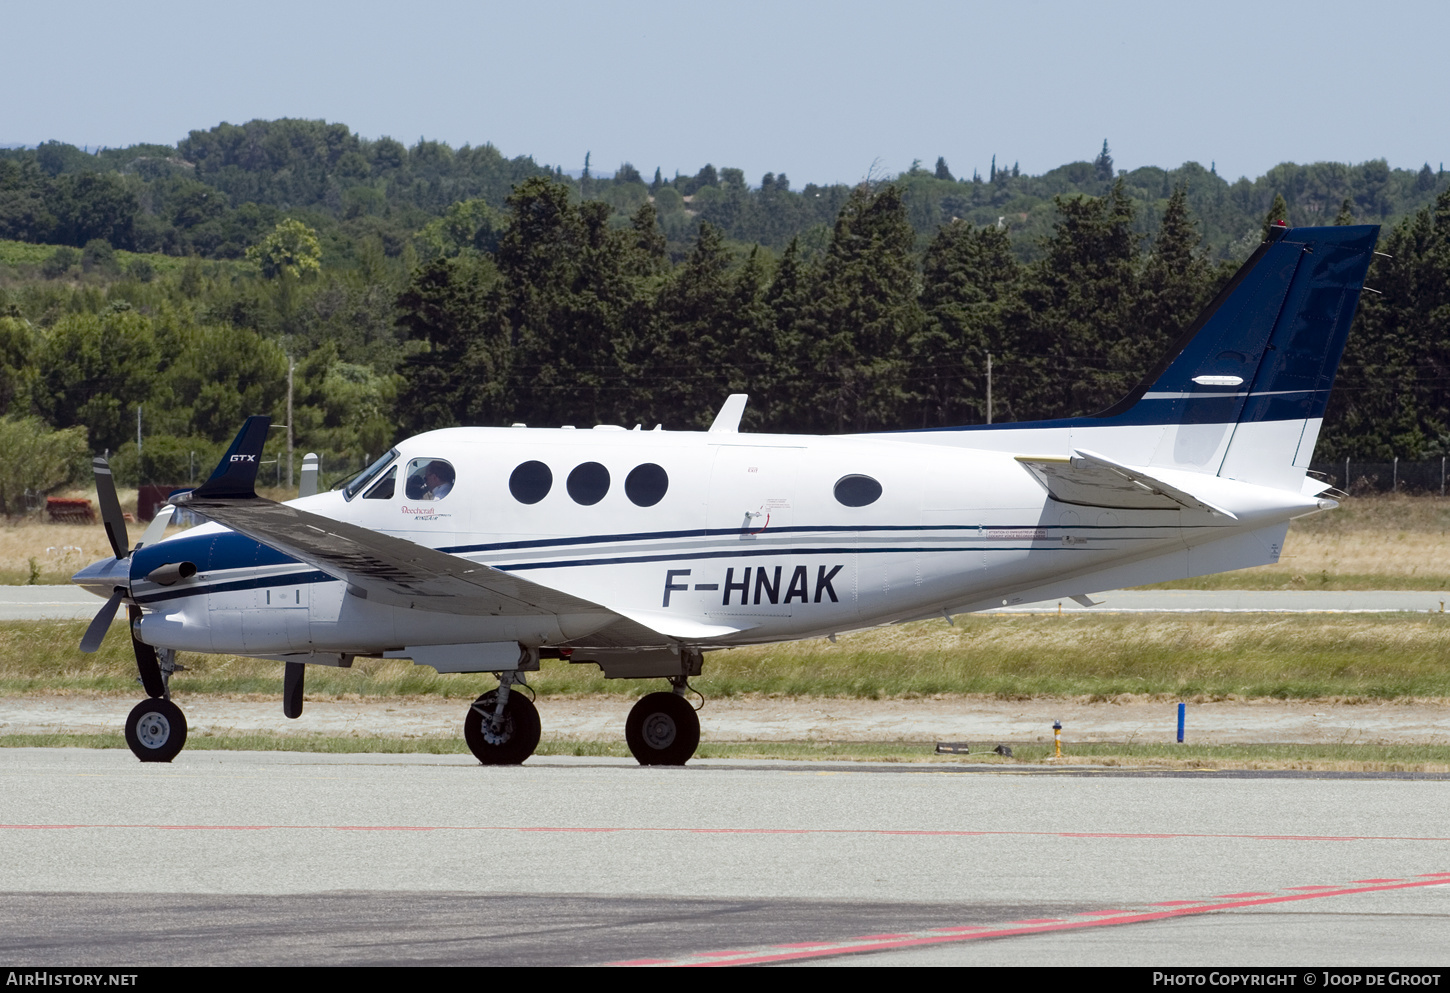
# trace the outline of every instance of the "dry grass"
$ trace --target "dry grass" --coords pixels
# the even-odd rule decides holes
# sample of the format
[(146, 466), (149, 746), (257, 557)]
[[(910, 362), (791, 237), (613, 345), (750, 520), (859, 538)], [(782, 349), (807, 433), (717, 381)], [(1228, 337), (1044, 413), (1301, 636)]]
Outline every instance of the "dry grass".
[[(843, 635), (836, 644), (818, 640), (711, 652), (698, 686), (707, 696), (724, 697), (753, 693), (779, 696), (869, 698), (972, 694), (1012, 699), (1040, 696), (1114, 698), (1132, 694), (1194, 699), (1242, 698), (1388, 700), (1450, 697), (1450, 616), (1437, 614), (1265, 615), (1204, 613), (1159, 615), (982, 615), (958, 618), (955, 626), (930, 621)], [(76, 650), (84, 622), (11, 622), (0, 625), (0, 694), (133, 692), (135, 673), (129, 643), (120, 630), (113, 632), (96, 656), (83, 656)], [(403, 660), (359, 660), (351, 670), (314, 667), (308, 671), (308, 696), (472, 698), (495, 685), (489, 675), (441, 675)], [(188, 671), (177, 678), (180, 692), (275, 696), (281, 692), (281, 664), (226, 656), (183, 654)], [(539, 693), (571, 696), (600, 693), (634, 696), (656, 688), (649, 680), (604, 680), (594, 666), (548, 662), (531, 681)]]
[[(53, 584), (68, 583), (72, 575), (81, 568), (112, 553), (97, 511), (97, 520), (90, 524), (68, 524), (48, 522), (41, 513), (14, 518), (0, 517), (0, 585)], [(118, 493), (123, 510), (134, 515), (137, 501), (137, 490), (121, 489)], [(146, 522), (128, 523), (129, 545), (133, 547), (145, 531)], [(69, 491), (58, 495), (90, 500), (97, 507), (95, 489)], [(260, 492), (274, 498), (284, 498), (284, 493), (263, 488)], [(167, 533), (178, 533), (176, 528)]]
[[(1339, 509), (1293, 522), (1279, 564), (1161, 584), (1156, 588), (1245, 589), (1371, 589), (1450, 590), (1450, 499), (1427, 496), (1378, 495), (1347, 499)], [(111, 553), (101, 526), (52, 524), (33, 516), (0, 522), (0, 584), (63, 583), (81, 567)], [(135, 509), (136, 490), (122, 490), (122, 507)], [(145, 524), (130, 525), (131, 544), (139, 539)], [(275, 499), (286, 499), (287, 492), (264, 488), (261, 492)], [(65, 494), (95, 500), (93, 488)]]

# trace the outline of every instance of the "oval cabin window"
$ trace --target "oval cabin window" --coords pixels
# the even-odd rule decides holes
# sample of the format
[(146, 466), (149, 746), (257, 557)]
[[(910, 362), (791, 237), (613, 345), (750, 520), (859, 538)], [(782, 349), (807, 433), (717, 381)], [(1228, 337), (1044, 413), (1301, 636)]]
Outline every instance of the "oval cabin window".
[(862, 507), (873, 503), (882, 495), (882, 487), (880, 483), (869, 476), (853, 474), (841, 478), (835, 485), (834, 494), (838, 502), (849, 507)]
[(660, 466), (651, 462), (636, 467), (628, 475), (625, 482), (625, 492), (630, 501), (641, 507), (651, 507), (658, 503), (667, 491), (669, 483), (667, 472)]
[(587, 506), (597, 504), (607, 494), (610, 484), (610, 476), (608, 471), (602, 464), (595, 462), (586, 462), (576, 467), (569, 475), (566, 482), (566, 488), (571, 498), (577, 503)]
[(529, 461), (519, 465), (512, 473), (509, 482), (510, 493), (522, 504), (534, 504), (539, 502), (550, 492), (552, 485), (552, 473), (547, 465), (539, 461)]

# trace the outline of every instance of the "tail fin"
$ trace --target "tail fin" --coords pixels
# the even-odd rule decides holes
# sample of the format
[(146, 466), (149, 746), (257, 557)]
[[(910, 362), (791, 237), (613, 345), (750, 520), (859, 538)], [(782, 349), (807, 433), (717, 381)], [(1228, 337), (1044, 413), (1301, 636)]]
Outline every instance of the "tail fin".
[(1271, 486), (1298, 489), (1308, 466), (1378, 234), (1378, 225), (1276, 229), (1183, 335), (1163, 361), (1125, 400), (1091, 419), (1099, 424), (1164, 425), (1148, 464), (1189, 469)]

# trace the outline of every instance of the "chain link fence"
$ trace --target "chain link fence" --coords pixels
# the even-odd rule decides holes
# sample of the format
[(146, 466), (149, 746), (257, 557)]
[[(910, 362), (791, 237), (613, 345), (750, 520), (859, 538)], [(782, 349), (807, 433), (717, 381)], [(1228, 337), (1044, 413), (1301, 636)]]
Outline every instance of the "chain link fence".
[(1446, 496), (1447, 490), (1447, 469), (1450, 465), (1444, 457), (1438, 459), (1413, 461), (1399, 460), (1376, 462), (1350, 460), (1311, 463), (1311, 470), (1319, 474), (1333, 486), (1352, 495), (1395, 492)]

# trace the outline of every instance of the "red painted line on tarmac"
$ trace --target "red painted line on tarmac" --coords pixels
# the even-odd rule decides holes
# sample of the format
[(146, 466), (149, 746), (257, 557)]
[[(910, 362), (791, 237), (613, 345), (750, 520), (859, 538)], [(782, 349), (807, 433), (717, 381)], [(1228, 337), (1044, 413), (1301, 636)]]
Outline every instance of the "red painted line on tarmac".
[[(1450, 879), (1438, 878), (1420, 881), (1325, 889), (1282, 895), (1253, 895), (1260, 898), (1185, 908), (1131, 914), (1121, 917), (1082, 921), (1010, 922), (1027, 925), (948, 935), (915, 937), (864, 944), (838, 946), (805, 951), (759, 954), (745, 958), (700, 962), (674, 960), (673, 964), (687, 967), (749, 965), (954, 943), (1020, 935), (1046, 933), (1139, 923), (1198, 915), (1215, 911), (1321, 899), (1328, 897), (1450, 884)], [(1440, 873), (1436, 877), (1450, 877), (1450, 873)]]
[(1079, 916), (1116, 916), (1128, 913), (1127, 911), (1116, 909), (1101, 910), (1077, 912)]
[(522, 827), (513, 829), (523, 832), (538, 833), (612, 833), (626, 829), (614, 828), (574, 827)]
[[(969, 932), (991, 929), (986, 925), (980, 925), (976, 926), (947, 927), (939, 928), (933, 928), (929, 930), (936, 932), (951, 933)], [(776, 946), (780, 948), (785, 946)]]
[(1030, 925), (1047, 924), (1061, 921), (1060, 917), (1051, 919), (1024, 919), (1012, 921), (1007, 923), (1021, 925)]

